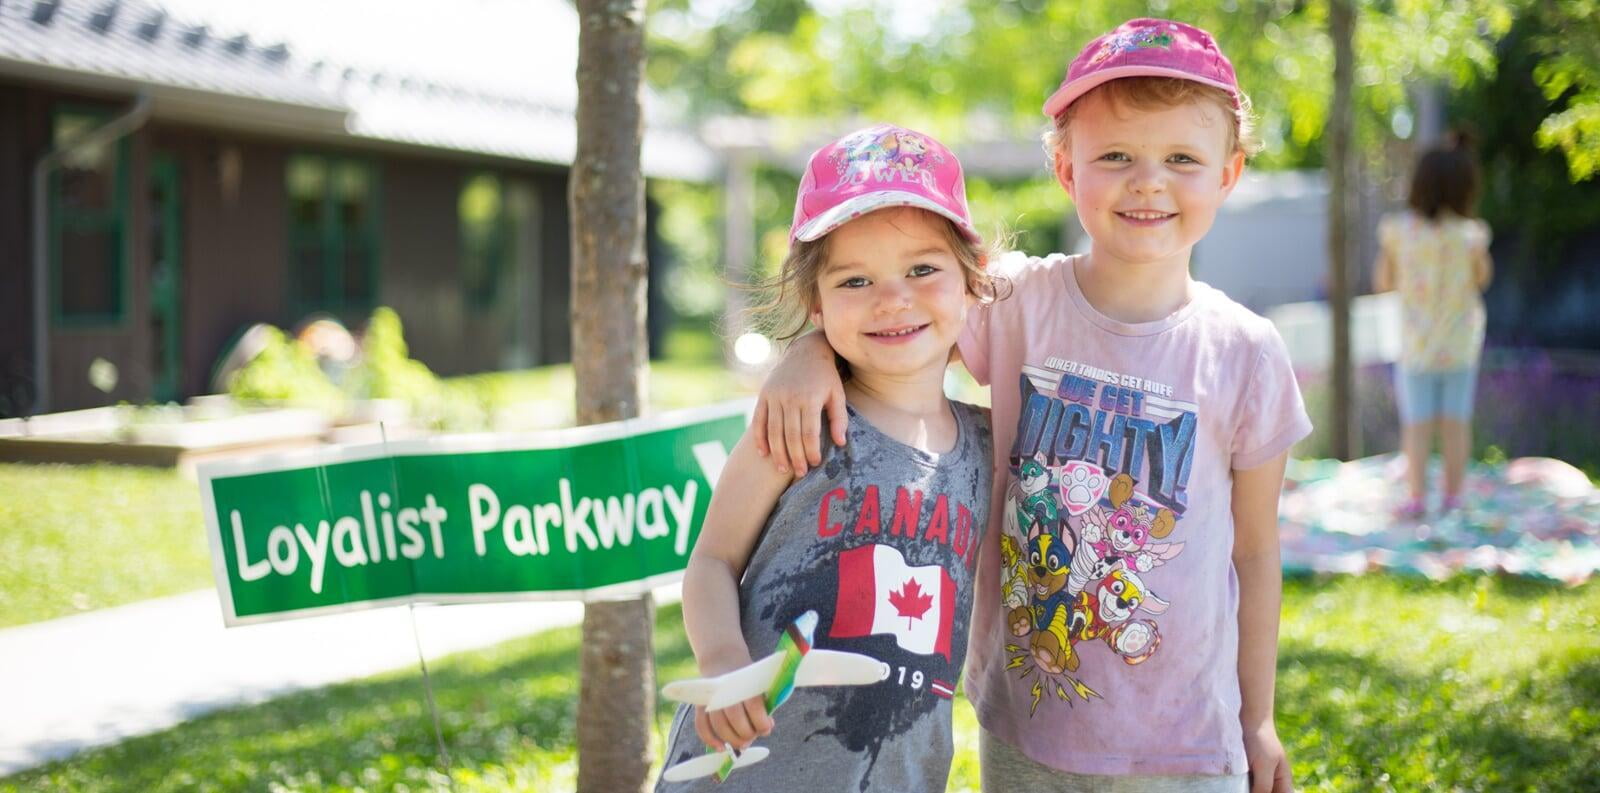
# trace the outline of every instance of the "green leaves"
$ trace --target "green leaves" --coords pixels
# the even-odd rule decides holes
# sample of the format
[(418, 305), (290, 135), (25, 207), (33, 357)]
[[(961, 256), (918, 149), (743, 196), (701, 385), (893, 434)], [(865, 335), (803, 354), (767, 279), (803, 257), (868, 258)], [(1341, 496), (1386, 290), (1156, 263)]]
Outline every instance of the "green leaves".
[[(1192, 22), (1213, 32), (1231, 59), (1260, 116), (1267, 148), (1256, 164), (1266, 168), (1318, 166), (1331, 89), (1332, 49), (1326, 30), (1326, 1), (1234, 0), (1222, 3), (1187, 0), (946, 0), (936, 3), (828, 2), (829, 14), (798, 0), (752, 3), (714, 18), (692, 17), (681, 0), (658, 0), (665, 22), (652, 25), (652, 56), (666, 59), (650, 71), (656, 89), (688, 97), (696, 107), (809, 121), (832, 119), (886, 119), (928, 130), (956, 146), (980, 123), (1017, 136), (1031, 135), (1044, 124), (1038, 107), (1059, 82), (1064, 68), (1086, 42), (1126, 19), (1154, 14)], [(1496, 48), (1518, 17), (1536, 13), (1559, 17), (1557, 29), (1575, 30), (1600, 16), (1595, 0), (1573, 0), (1535, 5), (1529, 0), (1361, 0), (1357, 4), (1359, 143), (1372, 151), (1394, 132), (1394, 112), (1410, 105), (1410, 87), (1431, 82), (1454, 89), (1472, 84), (1498, 68)], [(1596, 147), (1595, 94), (1600, 60), (1590, 35), (1583, 42), (1563, 41), (1542, 70), (1541, 84), (1558, 95), (1573, 86), (1588, 86), (1572, 110), (1552, 116), (1541, 130), (1541, 145), (1561, 148), (1572, 161), (1575, 175), (1594, 172)]]
[(1564, 101), (1565, 106), (1542, 121), (1536, 133), (1536, 142), (1543, 149), (1559, 149), (1566, 157), (1570, 179), (1575, 182), (1589, 178), (1600, 172), (1600, 42), (1593, 34), (1596, 20), (1600, 20), (1600, 3), (1595, 0), (1566, 0), (1538, 5), (1536, 12), (1547, 32), (1536, 39), (1535, 47), (1548, 57), (1534, 67), (1533, 77), (1546, 99), (1558, 106)]

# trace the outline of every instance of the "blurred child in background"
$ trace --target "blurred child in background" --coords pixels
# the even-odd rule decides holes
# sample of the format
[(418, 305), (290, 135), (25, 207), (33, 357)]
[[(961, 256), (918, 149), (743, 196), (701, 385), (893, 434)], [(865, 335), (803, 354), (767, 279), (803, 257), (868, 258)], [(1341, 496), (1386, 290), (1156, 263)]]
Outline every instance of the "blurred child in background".
[(1443, 145), (1425, 152), (1414, 170), (1406, 211), (1385, 216), (1380, 223), (1375, 288), (1379, 291), (1397, 290), (1402, 307), (1402, 351), (1396, 371), (1396, 391), (1402, 425), (1402, 451), (1406, 459), (1409, 494), (1398, 515), (1414, 520), (1425, 513), (1425, 472), (1433, 436), (1438, 435), (1444, 464), (1442, 512), (1459, 508), (1466, 460), (1471, 446), (1470, 428), (1477, 368), (1485, 333), (1485, 309), (1481, 295), (1491, 279), (1490, 228), (1474, 214), (1479, 180), (1473, 154), (1459, 134)]

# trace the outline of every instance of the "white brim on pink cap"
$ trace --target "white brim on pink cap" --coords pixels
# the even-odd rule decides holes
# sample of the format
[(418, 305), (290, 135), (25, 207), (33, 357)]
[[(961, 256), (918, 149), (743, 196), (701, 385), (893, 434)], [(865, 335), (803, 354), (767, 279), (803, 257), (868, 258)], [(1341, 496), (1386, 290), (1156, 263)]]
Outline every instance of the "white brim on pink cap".
[(1189, 71), (1174, 68), (1145, 65), (1129, 65), (1102, 69), (1065, 84), (1049, 97), (1043, 107), (1044, 115), (1053, 119), (1059, 116), (1071, 103), (1098, 86), (1112, 80), (1131, 77), (1166, 77), (1201, 83), (1224, 90), (1233, 98), (1234, 104), (1238, 104), (1237, 87), (1220, 81), (1203, 78)]
[(793, 232), (793, 239), (800, 241), (813, 241), (822, 237), (853, 219), (877, 210), (894, 207), (912, 207), (932, 212), (951, 221), (967, 239), (976, 244), (982, 244), (982, 238), (966, 219), (924, 196), (906, 191), (884, 190), (859, 195), (833, 206), (814, 217)]

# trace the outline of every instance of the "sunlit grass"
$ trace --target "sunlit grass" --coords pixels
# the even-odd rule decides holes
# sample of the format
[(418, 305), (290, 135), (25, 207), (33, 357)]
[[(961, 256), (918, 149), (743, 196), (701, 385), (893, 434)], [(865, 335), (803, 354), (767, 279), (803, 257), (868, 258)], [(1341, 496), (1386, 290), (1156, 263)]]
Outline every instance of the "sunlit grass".
[(171, 470), (100, 464), (83, 466), (0, 464), (0, 627), (27, 623), (206, 587), (211, 581), (209, 551), (203, 529), (198, 487)]
[[(1279, 730), (1295, 767), (1297, 789), (1311, 791), (1586, 791), (1600, 774), (1600, 584), (1577, 588), (1513, 579), (1463, 577), (1446, 583), (1376, 575), (1325, 579), (1293, 578), (1286, 583), (1277, 706)], [(430, 662), (450, 766), (442, 772), (418, 672), (407, 670), (208, 715), (161, 733), (98, 749), (0, 782), (5, 791), (371, 790), (554, 791), (572, 789), (576, 775), (575, 734), (579, 631), (569, 627)], [(691, 675), (694, 667), (675, 605), (657, 613), (656, 652), (660, 681)], [(977, 791), (976, 723), (965, 700), (956, 700), (956, 755), (948, 788)], [(656, 755), (660, 756), (672, 709), (662, 701), (655, 714)]]

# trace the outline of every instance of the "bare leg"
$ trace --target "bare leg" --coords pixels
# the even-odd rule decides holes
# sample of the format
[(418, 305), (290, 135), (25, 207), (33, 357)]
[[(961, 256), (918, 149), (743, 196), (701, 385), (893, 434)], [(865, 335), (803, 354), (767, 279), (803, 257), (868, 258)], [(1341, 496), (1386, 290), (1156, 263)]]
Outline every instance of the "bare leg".
[(1453, 419), (1439, 419), (1440, 443), (1444, 466), (1443, 492), (1447, 499), (1460, 496), (1468, 454), (1471, 446), (1471, 428), (1469, 422)]
[(1424, 498), (1427, 461), (1435, 422), (1431, 420), (1404, 424), (1402, 428), (1401, 449), (1406, 459), (1407, 472), (1406, 476), (1410, 497), (1414, 501), (1419, 502)]

